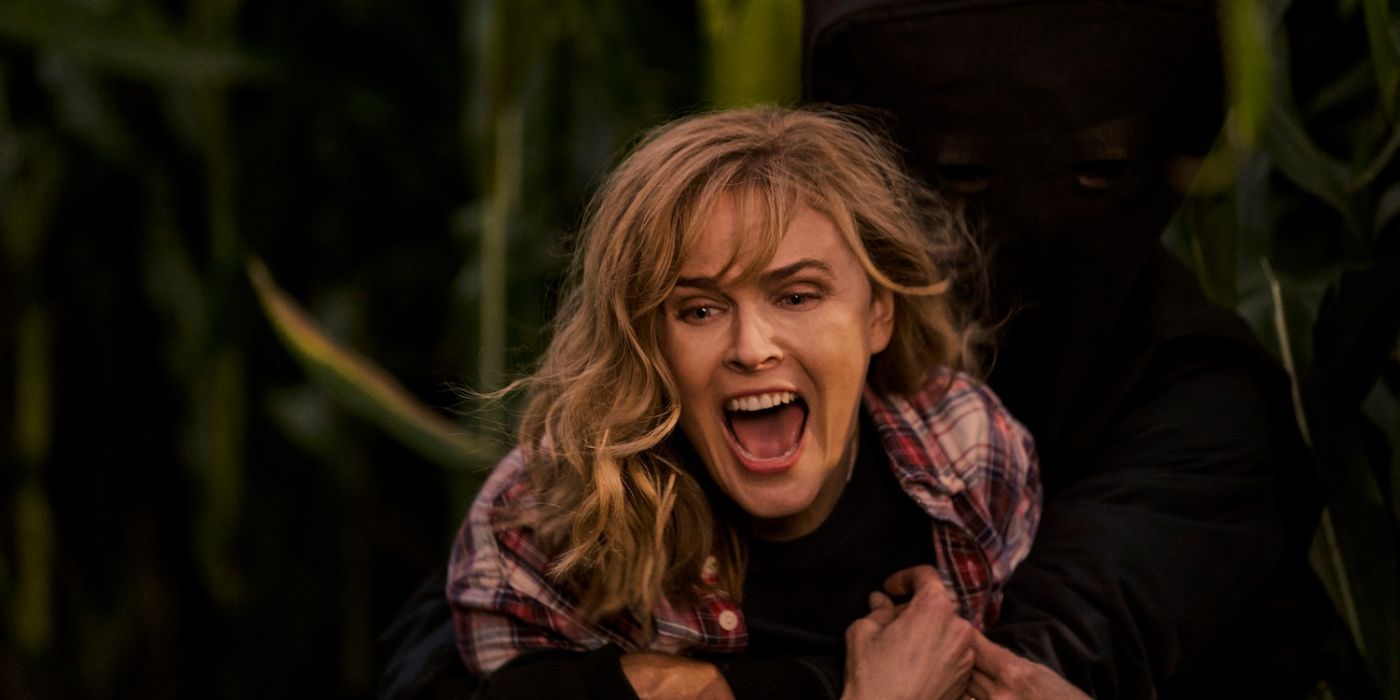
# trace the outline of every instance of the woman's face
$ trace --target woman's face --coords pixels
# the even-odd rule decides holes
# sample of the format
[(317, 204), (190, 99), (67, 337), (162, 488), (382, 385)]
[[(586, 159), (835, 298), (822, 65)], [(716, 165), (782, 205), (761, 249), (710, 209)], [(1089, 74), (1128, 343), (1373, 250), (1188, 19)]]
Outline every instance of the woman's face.
[(723, 491), (753, 517), (754, 535), (771, 540), (791, 539), (813, 531), (831, 511), (847, 479), (859, 403), (870, 359), (888, 344), (893, 326), (893, 299), (888, 289), (874, 291), (862, 266), (828, 217), (804, 206), (794, 216), (772, 259), (753, 280), (740, 281), (724, 270), (736, 248), (733, 202), (728, 196), (719, 202), (700, 236), (684, 253), (677, 287), (664, 304), (662, 352), (678, 384), (682, 429)]

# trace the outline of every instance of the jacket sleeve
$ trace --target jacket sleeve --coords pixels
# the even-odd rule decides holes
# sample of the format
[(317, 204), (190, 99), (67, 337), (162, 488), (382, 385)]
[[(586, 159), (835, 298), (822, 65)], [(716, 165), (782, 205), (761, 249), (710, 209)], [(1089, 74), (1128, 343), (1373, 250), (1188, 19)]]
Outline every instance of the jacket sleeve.
[(617, 647), (610, 646), (587, 652), (553, 651), (537, 651), (516, 657), (484, 679), (473, 700), (512, 700), (522, 698), (537, 700), (637, 700), (637, 696), (622, 670), (620, 662), (621, 652)]
[(1218, 641), (1284, 560), (1288, 528), (1279, 496), (1279, 474), (1294, 447), (1288, 427), (1279, 425), (1260, 380), (1241, 364), (1177, 355), (1160, 359), (1081, 464), (1049, 463), (1044, 469), (1066, 468), (1074, 475), (1048, 496), (1035, 546), (1009, 582), (1000, 619), (988, 635), (996, 641), (1053, 668), (1095, 697), (1155, 698), (1164, 681), (1185, 672)]

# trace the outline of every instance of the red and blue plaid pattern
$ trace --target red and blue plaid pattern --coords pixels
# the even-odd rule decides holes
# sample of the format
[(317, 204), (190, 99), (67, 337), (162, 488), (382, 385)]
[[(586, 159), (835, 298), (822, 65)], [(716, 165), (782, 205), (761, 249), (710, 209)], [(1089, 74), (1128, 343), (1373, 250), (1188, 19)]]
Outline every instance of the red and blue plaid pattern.
[[(946, 586), (957, 595), (963, 615), (980, 628), (996, 619), (1002, 587), (1016, 565), (1028, 554), (1040, 514), (1041, 498), (1038, 465), (1031, 435), (1004, 410), (990, 389), (964, 375), (939, 372), (913, 397), (881, 396), (868, 387), (863, 398), (902, 487), (930, 516), (934, 557)], [(468, 668), (477, 675), (489, 673), (521, 653), (543, 649), (590, 650), (613, 644), (631, 652), (642, 648), (665, 652), (741, 652), (748, 643), (740, 605), (716, 594), (680, 607), (660, 600), (654, 620), (656, 634), (647, 642), (644, 627), (628, 615), (591, 623), (577, 616), (576, 596), (546, 575), (549, 557), (538, 548), (532, 532), (509, 514), (534, 497), (520, 450), (514, 451), (498, 465), (480, 491), (457, 537), (450, 561), (447, 594), (453, 610), (459, 648)]]

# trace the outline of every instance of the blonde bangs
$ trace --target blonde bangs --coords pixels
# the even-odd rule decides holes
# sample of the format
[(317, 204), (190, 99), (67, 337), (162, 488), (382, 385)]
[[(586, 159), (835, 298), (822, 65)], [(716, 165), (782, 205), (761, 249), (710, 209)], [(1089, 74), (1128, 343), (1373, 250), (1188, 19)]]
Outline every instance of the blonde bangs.
[(723, 173), (701, 188), (701, 193), (683, 215), (681, 258), (687, 257), (699, 246), (717, 208), (726, 205), (731, 207), (733, 230), (731, 239), (737, 243), (719, 272), (720, 278), (741, 283), (755, 279), (772, 259), (803, 199), (797, 186), (783, 173), (754, 173), (741, 169), (743, 164), (732, 164), (729, 173)]

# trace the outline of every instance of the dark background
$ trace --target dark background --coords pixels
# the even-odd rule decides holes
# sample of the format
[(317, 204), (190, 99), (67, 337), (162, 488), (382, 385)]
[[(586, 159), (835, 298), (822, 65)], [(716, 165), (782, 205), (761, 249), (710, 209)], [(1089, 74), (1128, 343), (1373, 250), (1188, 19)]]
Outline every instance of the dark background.
[[(637, 131), (688, 111), (754, 100), (795, 101), (801, 4), (795, 1), (345, 0), (0, 0), (0, 602), (0, 697), (372, 695), (385, 654), (375, 641), (411, 590), (439, 565), (489, 454), (507, 444), (511, 411), (463, 398), (462, 389), (492, 390), (525, 369), (538, 347), (569, 234), (590, 189)], [(1192, 198), (1167, 237), (1218, 300), (1241, 309), (1264, 341), (1291, 365), (1332, 504), (1314, 558), (1378, 688), (1400, 688), (1400, 607), (1396, 563), (1400, 298), (1396, 111), (1400, 61), (1393, 8), (1372, 0), (1283, 4), (1244, 0), (1224, 13), (1235, 121), (1198, 176)], [(368, 361), (314, 353), (306, 330), (279, 336), (248, 279), (254, 257), (336, 343), (375, 364), (441, 421), (411, 435), (383, 404), (391, 391), (364, 379)]]

